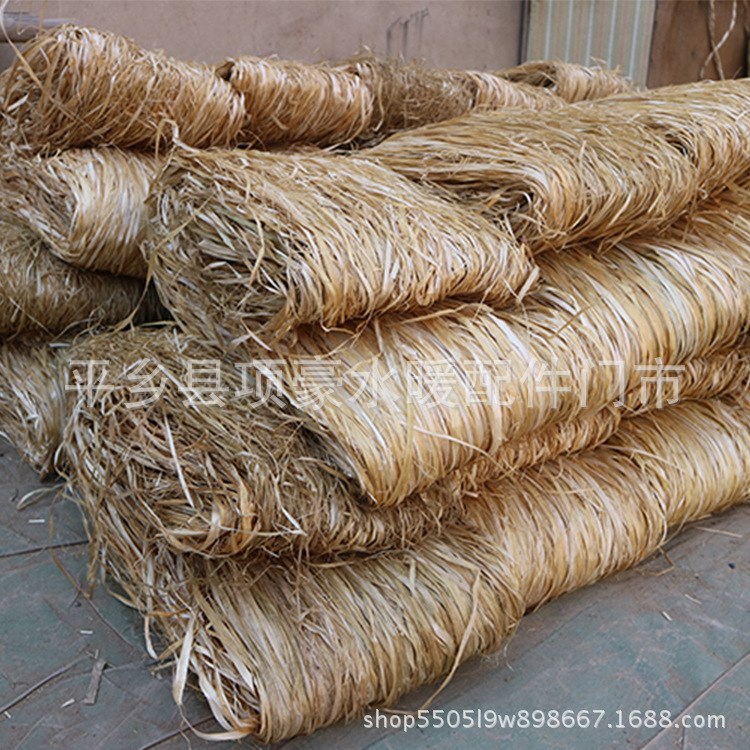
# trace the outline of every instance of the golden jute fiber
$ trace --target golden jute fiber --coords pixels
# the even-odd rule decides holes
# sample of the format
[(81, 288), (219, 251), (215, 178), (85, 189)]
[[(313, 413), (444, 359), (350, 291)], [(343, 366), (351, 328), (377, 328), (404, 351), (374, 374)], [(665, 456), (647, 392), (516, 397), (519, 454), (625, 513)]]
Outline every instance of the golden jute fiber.
[(3, 79), (0, 95), (3, 114), (11, 126), (8, 137), (35, 150), (107, 145), (150, 150), (172, 141), (175, 128), (181, 142), (194, 147), (227, 146), (236, 144), (245, 122), (244, 98), (207, 66), (174, 60), (159, 52), (146, 51), (127, 38), (89, 28), (65, 25), (39, 35), (26, 46)]
[(621, 95), (589, 104), (592, 109), (606, 111), (615, 116), (647, 127), (688, 158), (695, 166), (701, 191), (708, 194), (745, 177), (750, 167), (750, 80), (744, 78), (724, 81), (708, 81), (664, 87), (626, 95)]
[(632, 92), (633, 84), (618, 71), (601, 66), (587, 67), (579, 64), (550, 60), (529, 61), (518, 66), (501, 71), (499, 74), (511, 81), (542, 88), (553, 93), (565, 101), (572, 103), (603, 98), (613, 95)]
[[(360, 716), (370, 706), (394, 705), (405, 693), (446, 676), (459, 664), (476, 655), (494, 651), (509, 637), (525, 610), (639, 562), (658, 549), (671, 529), (746, 500), (750, 494), (750, 404), (746, 398), (735, 402), (709, 401), (681, 405), (629, 420), (610, 442), (576, 457), (560, 459), (496, 483), (471, 504), (472, 521), (411, 548), (336, 565), (253, 558), (214, 559), (193, 555), (176, 555), (164, 545), (123, 535), (116, 519), (89, 506), (91, 537), (111, 576), (121, 583), (130, 601), (146, 615), (147, 642), (152, 655), (175, 660), (173, 695), (180, 704), (190, 675), (195, 680), (228, 738), (250, 734), (269, 743)], [(159, 655), (151, 638), (152, 629), (162, 634), (168, 645)]]
[(265, 373), (294, 405), (320, 424), (330, 439), (330, 453), (376, 503), (391, 504), (427, 487), (482, 455), (492, 460), (503, 446), (548, 424), (602, 409), (636, 384), (645, 371), (674, 366), (732, 345), (748, 329), (750, 314), (750, 226), (746, 203), (735, 203), (729, 196), (678, 224), (658, 239), (625, 242), (605, 254), (585, 248), (538, 257), (543, 285), (517, 310), (494, 312), (483, 306), (446, 307), (415, 316), (383, 316), (366, 325), (326, 331), (315, 328), (302, 329), (283, 362), (267, 362)]
[(158, 168), (158, 161), (150, 155), (110, 148), (96, 149), (73, 149), (49, 157), (15, 158), (4, 164), (0, 190), (4, 205), (39, 236), (51, 252), (72, 265), (89, 270), (145, 278), (147, 274), (147, 264), (140, 247), (145, 237), (149, 218), (146, 203), (150, 188)]
[(371, 93), (373, 104), (369, 128), (362, 133), (363, 140), (378, 139), (393, 133), (451, 119), (476, 109), (500, 109), (515, 107), (537, 110), (560, 106), (563, 102), (551, 93), (522, 83), (516, 84), (496, 74), (478, 71), (448, 70), (431, 68), (416, 62), (409, 63), (396, 59), (379, 59), (370, 55), (362, 55), (343, 62), (339, 67), (360, 81), (362, 86)]
[(446, 298), (480, 300), (502, 307), (522, 296), (537, 276), (525, 249), (507, 231), (468, 211), (438, 199), (377, 163), (327, 154), (285, 154), (235, 151), (183, 152), (173, 155), (155, 189), (155, 216), (147, 253), (153, 256), (153, 275), (160, 294), (177, 319), (194, 334), (229, 347), (251, 338), (270, 345), (303, 323), (318, 323), (327, 327), (385, 312), (426, 308)]
[(0, 432), (41, 476), (46, 476), (56, 469), (56, 455), (62, 443), (68, 394), (65, 389), (65, 379), (62, 367), (66, 355), (62, 352), (67, 346), (66, 342), (23, 342), (0, 343)]
[(326, 146), (348, 143), (363, 132), (369, 125), (373, 117), (373, 97), (371, 92), (354, 73), (324, 65), (313, 65), (271, 58), (242, 57), (225, 61), (216, 70), (218, 76), (229, 83), (233, 89), (243, 96), (246, 112), (246, 119), (241, 132), (241, 139), (246, 142), (263, 146), (304, 143)]
[(355, 157), (373, 159), (407, 177), (498, 221), (509, 221), (517, 237), (538, 252), (577, 244), (583, 240), (596, 240), (610, 245), (630, 235), (653, 233), (664, 229), (696, 202), (702, 188), (694, 163), (646, 124), (607, 109), (607, 106), (569, 107), (529, 113), (518, 110), (475, 112), (450, 121), (396, 134), (376, 146), (357, 153)]
[(53, 336), (93, 327), (116, 324), (132, 316), (135, 322), (150, 320), (161, 315), (161, 308), (152, 290), (146, 291), (143, 283), (135, 279), (85, 271), (65, 263), (50, 253), (41, 240), (28, 228), (18, 224), (11, 216), (0, 215), (0, 338), (6, 339), (28, 335), (42, 335)]
[[(624, 403), (563, 424), (557, 424), (510, 444), (491, 461), (477, 461), (470, 471), (437, 484), (393, 507), (369, 508), (354, 483), (336, 470), (313, 426), (274, 395), (255, 388), (257, 383), (242, 377), (239, 362), (221, 361), (221, 393), (202, 392), (190, 384), (189, 362), (209, 363), (217, 354), (173, 330), (141, 331), (94, 336), (75, 347), (77, 362), (106, 362), (106, 381), (92, 390), (82, 387), (73, 399), (65, 431), (66, 452), (74, 485), (100, 513), (120, 515), (122, 531), (135, 539), (158, 538), (177, 551), (193, 551), (212, 556), (235, 555), (249, 550), (319, 557), (407, 547), (455, 522), (464, 515), (463, 501), (469, 492), (480, 492), (485, 482), (562, 454), (569, 454), (605, 441), (626, 417), (672, 402), (740, 392), (750, 384), (750, 349), (744, 348), (689, 362), (660, 393), (658, 379), (647, 380), (625, 396)], [(138, 382), (152, 372), (169, 373), (154, 400), (137, 390)]]

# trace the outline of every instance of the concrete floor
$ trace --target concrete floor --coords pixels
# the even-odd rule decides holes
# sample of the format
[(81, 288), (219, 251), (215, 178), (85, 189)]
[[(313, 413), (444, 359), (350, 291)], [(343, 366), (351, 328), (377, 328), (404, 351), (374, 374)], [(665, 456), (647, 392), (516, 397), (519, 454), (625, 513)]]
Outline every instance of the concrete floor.
[[(492, 709), (506, 714), (521, 709), (604, 709), (607, 713), (598, 729), (439, 729), (402, 731), (365, 729), (360, 722), (330, 729), (284, 744), (291, 750), (322, 748), (454, 748), (468, 742), (475, 748), (506, 746), (514, 750), (630, 748), (704, 750), (744, 750), (750, 743), (750, 509), (746, 506), (689, 528), (667, 545), (666, 551), (633, 570), (549, 604), (527, 617), (503, 654), (466, 664), (431, 706), (435, 709)], [(159, 671), (145, 656), (138, 615), (121, 604), (101, 586), (89, 600), (75, 586), (84, 587), (88, 551), (81, 518), (73, 502), (53, 499), (53, 490), (22, 511), (15, 510), (18, 499), (42, 486), (7, 443), (0, 442), (0, 747), (6, 750), (70, 749), (163, 750), (217, 748), (186, 730), (188, 721), (203, 731), (217, 730), (206, 706), (197, 695), (190, 695), (182, 717), (172, 702), (168, 670)], [(617, 720), (616, 710), (671, 710), (672, 715), (724, 714), (726, 729), (621, 729), (605, 727)], [(106, 662), (95, 704), (83, 704), (97, 655)], [(431, 690), (405, 698), (404, 708), (418, 708)]]

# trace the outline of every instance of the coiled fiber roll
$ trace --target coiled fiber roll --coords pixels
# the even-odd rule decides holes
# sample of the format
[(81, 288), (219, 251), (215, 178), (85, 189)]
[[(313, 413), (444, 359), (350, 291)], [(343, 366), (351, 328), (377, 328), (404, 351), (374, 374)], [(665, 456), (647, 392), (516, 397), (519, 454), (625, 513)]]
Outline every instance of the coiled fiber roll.
[(472, 213), (442, 201), (376, 163), (331, 155), (212, 151), (177, 153), (171, 158), (155, 188), (156, 215), (146, 253), (153, 256), (154, 281), (165, 303), (190, 332), (229, 347), (249, 338), (272, 344), (301, 324), (315, 322), (327, 327), (378, 313), (426, 308), (446, 298), (474, 299), (502, 307), (521, 296), (536, 277), (526, 251), (507, 231)]
[(4, 164), (1, 186), (3, 203), (21, 221), (28, 225), (44, 242), (47, 248), (64, 261), (83, 269), (143, 278), (147, 277), (147, 264), (140, 247), (145, 238), (149, 215), (146, 202), (152, 182), (158, 169), (159, 161), (150, 155), (111, 148), (95, 149), (72, 149), (49, 157), (15, 158)]
[(298, 332), (298, 341), (283, 360), (257, 364), (295, 406), (321, 425), (329, 440), (330, 453), (376, 503), (388, 505), (424, 489), (483, 454), (492, 460), (505, 444), (550, 424), (603, 408), (640, 379), (639, 368), (680, 365), (733, 344), (747, 330), (750, 319), (750, 224), (746, 203), (725, 199), (682, 221), (658, 239), (626, 242), (604, 254), (584, 248), (538, 257), (544, 286), (520, 309), (497, 313), (480, 306), (445, 308), (412, 318), (395, 316), (374, 319), (369, 326), (331, 331), (308, 329)]
[(243, 141), (264, 146), (303, 143), (327, 146), (347, 143), (362, 133), (369, 125), (373, 116), (373, 97), (371, 91), (353, 73), (323, 65), (313, 65), (270, 58), (243, 57), (224, 61), (216, 70), (218, 76), (228, 82), (234, 90), (243, 96), (247, 115), (241, 135)]
[(378, 161), (396, 172), (501, 222), (509, 221), (517, 237), (535, 251), (556, 249), (592, 239), (610, 245), (628, 236), (661, 231), (695, 203), (705, 186), (699, 182), (697, 168), (686, 156), (645, 124), (607, 109), (604, 105), (545, 110), (531, 114), (519, 110), (476, 112), (445, 122), (394, 135), (383, 142), (352, 157)]
[(115, 519), (96, 514), (91, 537), (111, 575), (123, 586), (134, 605), (147, 615), (147, 634), (153, 626), (170, 644), (164, 655), (176, 659), (173, 693), (179, 704), (190, 672), (230, 738), (250, 734), (269, 743), (357, 717), (370, 706), (392, 705), (409, 690), (435, 682), (474, 655), (495, 651), (512, 632), (525, 610), (639, 562), (659, 548), (670, 529), (725, 509), (750, 497), (750, 401), (736, 402), (709, 401), (681, 405), (629, 420), (610, 442), (579, 456), (557, 460), (494, 484), (471, 507), (473, 524), (452, 529), (413, 548), (337, 565), (251, 559), (216, 560), (202, 556), (176, 555), (163, 545), (123, 536)]
[(245, 118), (243, 97), (209, 67), (170, 59), (161, 53), (144, 50), (128, 38), (88, 28), (66, 25), (41, 34), (29, 43), (4, 77), (1, 88), (2, 112), (11, 125), (8, 137), (37, 151), (96, 145), (110, 145), (151, 150), (172, 140), (174, 126), (182, 143), (199, 148), (234, 145), (238, 140)]
[[(660, 406), (656, 382), (646, 382), (626, 395), (623, 407), (612, 406), (586, 417), (538, 431), (500, 451), (494, 461), (480, 461), (468, 472), (447, 480), (390, 508), (368, 508), (354, 484), (336, 471), (313, 427), (277, 400), (256, 401), (256, 395), (234, 396), (247, 387), (237, 367), (225, 360), (221, 366), (223, 394), (220, 401), (189, 406), (187, 361), (209, 362), (216, 354), (174, 331), (133, 331), (92, 337), (75, 347), (75, 359), (107, 363), (107, 386), (97, 388), (93, 401), (85, 388), (74, 398), (65, 432), (66, 453), (72, 481), (95, 513), (121, 515), (123, 531), (135, 539), (160, 538), (177, 551), (194, 551), (213, 556), (234, 555), (253, 549), (275, 554), (322, 556), (407, 547), (455, 522), (465, 514), (463, 501), (468, 492), (479, 492), (486, 481), (558, 455), (585, 449), (610, 437), (626, 415)], [(750, 350), (744, 349), (690, 362), (677, 376), (676, 392), (669, 387), (663, 399), (695, 399), (745, 390), (750, 382)], [(160, 366), (169, 376), (157, 398), (141, 406), (132, 377), (143, 360), (149, 363), (142, 376)]]
[(33, 342), (24, 341), (0, 344), (0, 432), (42, 477), (50, 474), (56, 469), (56, 455), (63, 441), (63, 429), (68, 397), (63, 367), (67, 355), (61, 351), (67, 347), (67, 343)]
[(66, 264), (51, 254), (36, 235), (6, 215), (0, 218), (0, 339), (32, 334), (52, 336), (81, 329), (118, 323), (132, 316), (135, 322), (151, 320), (160, 315), (161, 308), (152, 290), (146, 291), (143, 283), (135, 279), (85, 271)]
[(632, 92), (633, 84), (621, 75), (619, 71), (599, 66), (586, 67), (578, 64), (559, 61), (541, 61), (529, 61), (518, 66), (501, 71), (499, 74), (511, 81), (542, 88), (553, 93), (565, 101), (572, 103), (588, 100), (595, 100), (621, 93)]

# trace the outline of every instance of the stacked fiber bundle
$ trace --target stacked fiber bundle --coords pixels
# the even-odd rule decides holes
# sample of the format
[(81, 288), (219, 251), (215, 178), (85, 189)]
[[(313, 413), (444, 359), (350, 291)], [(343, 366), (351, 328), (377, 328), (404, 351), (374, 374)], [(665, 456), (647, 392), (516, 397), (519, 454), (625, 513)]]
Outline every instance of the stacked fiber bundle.
[(571, 103), (599, 99), (614, 95), (631, 92), (633, 88), (632, 83), (620, 75), (618, 71), (599, 66), (590, 67), (559, 61), (530, 61), (521, 65), (502, 71), (500, 75), (510, 81), (540, 88), (553, 93), (565, 101)]
[[(539, 256), (542, 278), (548, 282), (519, 309), (500, 313), (483, 306), (445, 307), (429, 315), (384, 317), (367, 326), (331, 331), (304, 329), (281, 365), (271, 360), (265, 372), (292, 403), (310, 414), (332, 438), (330, 448), (342, 469), (357, 479), (363, 491), (377, 504), (392, 504), (482, 457), (492, 462), (507, 443), (548, 424), (572, 419), (588, 410), (601, 409), (642, 378), (643, 368), (660, 362), (676, 366), (734, 344), (747, 328), (750, 315), (750, 203), (744, 202), (744, 214), (730, 202), (736, 213), (728, 214), (722, 204), (712, 205), (679, 224), (659, 239), (625, 242), (605, 254), (586, 248)], [(312, 362), (329, 371), (321, 398), (321, 382), (308, 376)], [(430, 387), (436, 384), (447, 392), (440, 398), (430, 398)]]
[(83, 269), (142, 278), (147, 276), (147, 263), (141, 251), (149, 217), (146, 201), (160, 162), (150, 155), (110, 148), (96, 149), (73, 149), (48, 157), (17, 157), (4, 164), (0, 190), (3, 203), (14, 215), (43, 241), (48, 249), (63, 261)]
[(147, 254), (152, 258), (154, 277), (162, 297), (183, 323), (191, 326), (197, 334), (227, 345), (252, 338), (270, 344), (306, 322), (333, 327), (350, 319), (428, 307), (445, 299), (482, 300), (501, 307), (521, 298), (536, 276), (525, 248), (503, 227), (440, 200), (376, 163), (333, 155), (214, 151), (175, 154), (162, 174), (156, 190), (158, 201)]
[(159, 313), (159, 304), (152, 292), (146, 291), (142, 283), (130, 278), (86, 271), (65, 263), (53, 255), (39, 238), (9, 215), (0, 215), (0, 340), (27, 335), (42, 335), (55, 336), (91, 327), (115, 324), (131, 317), (135, 322), (151, 319)]
[(453, 120), (394, 135), (382, 143), (362, 153), (362, 158), (374, 159), (402, 175), (423, 184), (443, 196), (451, 197), (498, 221), (510, 221), (516, 235), (535, 251), (559, 248), (585, 240), (606, 240), (610, 244), (628, 235), (657, 231), (669, 225), (696, 200), (700, 176), (690, 159), (664, 141), (664, 137), (638, 122), (609, 111), (605, 105), (537, 112), (532, 128), (527, 115), (519, 111), (476, 112)]
[[(107, 361), (107, 384), (97, 389), (95, 400), (80, 397), (72, 408), (65, 439), (73, 456), (76, 483), (103, 514), (119, 514), (135, 539), (160, 538), (176, 551), (194, 551), (221, 557), (255, 549), (282, 555), (294, 551), (317, 557), (411, 546), (467, 513), (463, 498), (471, 490), (480, 490), (488, 477), (515, 473), (546, 460), (595, 446), (610, 437), (625, 419), (659, 407), (656, 381), (632, 389), (625, 395), (623, 408), (607, 407), (588, 416), (544, 428), (505, 447), (493, 465), (484, 462), (484, 477), (477, 468), (459, 481), (452, 477), (377, 513), (367, 510), (354, 483), (337, 470), (323, 436), (310, 421), (282, 404), (280, 399), (259, 400), (257, 390), (228, 361), (222, 369), (221, 394), (196, 408), (185, 408), (186, 399), (200, 400), (200, 394), (189, 386), (186, 361), (208, 362), (217, 354), (171, 329), (96, 337), (74, 348), (76, 361)], [(676, 374), (679, 400), (702, 400), (746, 390), (750, 382), (750, 348), (746, 346), (691, 361)], [(142, 397), (135, 392), (136, 381), (132, 376), (145, 358), (152, 369), (157, 362), (170, 376), (156, 402), (136, 408)], [(199, 447), (206, 439), (213, 449), (207, 454)], [(149, 510), (140, 516), (131, 509), (135, 507)]]
[(235, 91), (242, 95), (246, 110), (246, 118), (242, 132), (242, 141), (265, 146), (300, 142), (326, 146), (348, 143), (369, 127), (373, 117), (373, 94), (356, 76), (345, 70), (266, 58), (245, 57), (226, 61), (216, 68), (217, 76), (229, 83)]
[(147, 51), (128, 38), (90, 28), (66, 25), (41, 34), (26, 47), (0, 82), (0, 103), (5, 138), (35, 151), (106, 145), (152, 151), (176, 141), (197, 148), (243, 146), (265, 147), (298, 145), (335, 146), (449, 118), (479, 108), (528, 107), (538, 109), (554, 106), (563, 100), (548, 91), (483, 72), (430, 70), (421, 65), (361, 58), (336, 66), (307, 64), (270, 58), (242, 57), (225, 61), (214, 67), (172, 59), (160, 52)]
[(269, 743), (358, 716), (371, 705), (393, 705), (405, 692), (443, 677), (471, 656), (496, 650), (512, 632), (525, 610), (636, 563), (659, 548), (671, 529), (746, 500), (750, 491), (750, 404), (746, 397), (675, 407), (630, 421), (610, 442), (574, 458), (553, 461), (528, 472), (522, 481), (511, 478), (487, 486), (479, 499), (467, 500), (468, 516), (464, 522), (409, 549), (351, 561), (344, 565), (314, 565), (269, 558), (263, 563), (241, 556), (218, 560), (195, 554), (177, 554), (167, 547), (124, 535), (120, 520), (105, 504), (87, 505), (102, 559), (156, 632), (164, 636), (177, 660), (172, 693), (181, 703), (189, 671), (194, 674), (227, 738), (251, 734)]
[[(1, 83), (5, 129), (13, 144), (2, 160), (0, 234), (6, 266), (0, 286), (0, 369), (0, 428), (40, 472), (63, 472), (85, 509), (92, 543), (92, 574), (101, 566), (144, 617), (151, 656), (175, 660), (173, 693), (178, 703), (194, 677), (229, 739), (249, 734), (269, 743), (355, 717), (372, 705), (393, 705), (409, 690), (450, 678), (462, 661), (501, 646), (529, 608), (640, 561), (660, 547), (672, 529), (750, 498), (750, 124), (746, 81), (636, 92), (612, 71), (534, 62), (500, 74), (440, 70), (364, 57), (329, 66), (239, 56), (214, 68), (174, 61), (112, 34), (66, 26), (34, 40)], [(160, 312), (145, 283), (151, 281), (173, 322), (146, 327)]]
[(690, 84), (620, 96), (536, 114), (532, 127), (526, 114), (515, 111), (480, 112), (395, 135), (364, 153), (403, 175), (473, 207), (490, 217), (509, 218), (518, 238), (528, 242), (534, 250), (556, 249), (583, 240), (607, 240), (660, 231), (696, 202), (744, 178), (750, 168), (750, 81), (744, 80)]
[(372, 97), (372, 114), (367, 128), (362, 134), (362, 140), (381, 138), (392, 133), (454, 118), (476, 109), (501, 109), (517, 107), (538, 110), (556, 107), (563, 102), (551, 92), (521, 83), (510, 82), (500, 75), (485, 72), (431, 69), (417, 63), (406, 63), (395, 60), (380, 60), (371, 56), (361, 56), (341, 64), (340, 69), (359, 80)]
[(143, 50), (130, 40), (110, 33), (74, 26), (63, 26), (40, 36), (26, 47), (4, 78), (2, 91), (3, 111), (14, 127), (12, 135), (36, 150), (112, 144), (127, 148), (152, 149), (172, 138), (171, 126), (177, 128), (181, 141), (197, 147), (236, 143), (244, 121), (243, 99), (208, 67), (175, 61), (162, 54)]

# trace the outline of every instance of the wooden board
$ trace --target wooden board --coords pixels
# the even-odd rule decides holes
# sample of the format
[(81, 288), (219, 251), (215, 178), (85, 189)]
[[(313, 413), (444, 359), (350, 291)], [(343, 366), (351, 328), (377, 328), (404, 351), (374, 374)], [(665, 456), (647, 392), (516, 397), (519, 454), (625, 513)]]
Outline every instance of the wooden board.
[[(717, 0), (713, 4), (708, 0), (657, 0), (649, 66), (648, 87), (655, 87), (699, 80), (721, 78), (714, 60), (708, 61), (711, 50), (709, 22), (713, 6), (714, 18), (714, 38), (717, 44), (732, 23), (733, 0)], [(736, 15), (734, 26), (719, 54), (725, 79), (747, 75), (747, 38), (746, 25), (748, 15), (745, 3), (739, 0), (735, 3)]]

